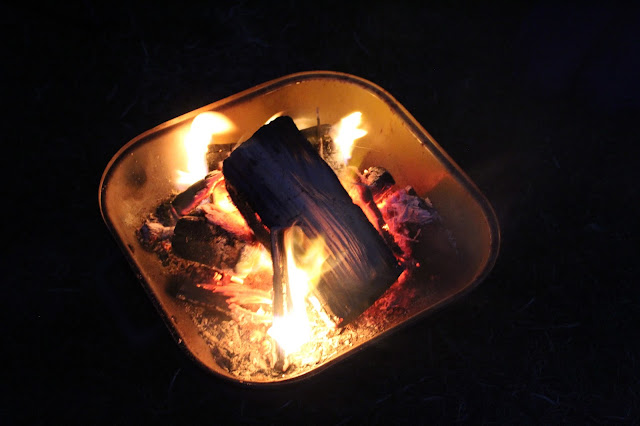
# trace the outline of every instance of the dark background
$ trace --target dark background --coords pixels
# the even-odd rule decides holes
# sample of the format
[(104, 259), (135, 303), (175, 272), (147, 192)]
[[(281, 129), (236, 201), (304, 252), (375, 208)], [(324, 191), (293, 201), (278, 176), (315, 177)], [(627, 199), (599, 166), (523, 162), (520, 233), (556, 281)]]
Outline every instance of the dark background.
[[(457, 2), (411, 6), (395, 1), (348, 4), (341, 2), (210, 2), (206, 5), (106, 4), (89, 2), (38, 7), (25, 2), (0, 7), (4, 27), (2, 81), (5, 115), (2, 162), (5, 252), (2, 267), (3, 369), (0, 419), (26, 424), (243, 423), (382, 424), (411, 423), (586, 424), (640, 423), (640, 370), (637, 207), (640, 100), (640, 16), (638, 8), (615, 3), (559, 6), (554, 2), (498, 3), (480, 6)], [(384, 340), (305, 383), (272, 391), (236, 387), (203, 373), (178, 349), (101, 219), (97, 198), (100, 176), (115, 151), (139, 133), (196, 108), (289, 73), (321, 69), (349, 72), (378, 84), (395, 96), (471, 177), (490, 200), (500, 220), (503, 240), (497, 264), (483, 284), (459, 303)]]

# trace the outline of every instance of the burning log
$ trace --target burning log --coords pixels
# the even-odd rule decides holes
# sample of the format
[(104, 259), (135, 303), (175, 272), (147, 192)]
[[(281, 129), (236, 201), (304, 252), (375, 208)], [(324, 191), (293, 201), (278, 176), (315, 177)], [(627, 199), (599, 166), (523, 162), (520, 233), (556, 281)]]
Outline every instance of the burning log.
[(369, 220), (384, 239), (387, 244), (392, 250), (395, 256), (400, 259), (403, 258), (403, 251), (398, 245), (389, 231), (389, 228), (384, 219), (375, 201), (373, 192), (369, 186), (363, 181), (359, 173), (354, 170), (351, 176), (344, 177), (344, 179), (352, 179), (349, 183), (349, 194), (354, 202), (361, 208)]
[(241, 284), (231, 282), (223, 277), (221, 281), (229, 281), (227, 284), (201, 284), (185, 283), (178, 288), (176, 295), (177, 298), (227, 315), (231, 317), (234, 313), (234, 310), (253, 316), (253, 319), (264, 323), (271, 322), (271, 315), (262, 310), (254, 312), (241, 306), (260, 305), (267, 307), (271, 306), (272, 302), (270, 292), (265, 290), (257, 289)]
[(395, 281), (402, 271), (391, 250), (360, 208), (354, 204), (334, 172), (299, 131), (290, 117), (279, 117), (256, 132), (252, 137), (237, 148), (223, 163), (223, 172), (229, 194), (260, 242), (266, 247), (270, 247), (270, 229), (299, 226), (309, 238), (323, 237), (329, 256), (326, 262), (328, 267), (314, 291), (329, 312), (342, 319), (341, 325), (347, 324), (367, 308)]
[(208, 198), (216, 184), (223, 180), (221, 172), (216, 170), (209, 173), (202, 179), (192, 184), (185, 190), (174, 197), (160, 204), (156, 209), (153, 220), (157, 222), (151, 224), (147, 223), (140, 230), (140, 238), (148, 245), (153, 245), (157, 240), (165, 239), (171, 236), (170, 231), (161, 229), (156, 225), (160, 225), (166, 228), (173, 228), (181, 217), (190, 213), (199, 206)]
[(177, 291), (175, 297), (181, 300), (209, 309), (214, 312), (224, 314), (230, 318), (230, 312), (228, 308), (227, 298), (224, 294), (215, 292), (192, 283), (184, 283)]
[(193, 184), (174, 198), (171, 204), (177, 216), (181, 217), (188, 214), (192, 211), (209, 196), (215, 184), (222, 179), (222, 175), (219, 170), (214, 170), (206, 175), (203, 179)]

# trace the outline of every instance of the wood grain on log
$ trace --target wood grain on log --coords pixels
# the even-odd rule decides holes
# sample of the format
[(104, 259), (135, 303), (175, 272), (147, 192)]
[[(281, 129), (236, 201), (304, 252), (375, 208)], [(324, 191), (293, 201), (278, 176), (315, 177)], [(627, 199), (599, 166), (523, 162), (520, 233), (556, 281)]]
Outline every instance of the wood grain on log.
[(284, 228), (295, 225), (301, 227), (308, 238), (323, 237), (328, 250), (327, 269), (315, 290), (315, 294), (332, 314), (343, 319), (342, 324), (346, 324), (365, 310), (396, 280), (402, 270), (390, 249), (360, 208), (355, 205), (333, 171), (298, 130), (290, 117), (280, 117), (261, 128), (248, 140), (238, 147), (223, 163), (223, 171), (230, 196), (261, 243), (270, 249), (269, 229), (277, 227)]

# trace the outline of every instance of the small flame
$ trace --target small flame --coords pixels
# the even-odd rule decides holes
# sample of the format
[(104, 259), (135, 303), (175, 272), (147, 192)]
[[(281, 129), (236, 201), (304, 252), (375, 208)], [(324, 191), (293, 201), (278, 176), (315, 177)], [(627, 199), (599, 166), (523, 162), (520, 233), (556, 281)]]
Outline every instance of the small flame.
[(202, 113), (196, 116), (192, 122), (190, 129), (184, 138), (183, 142), (187, 158), (186, 170), (178, 170), (178, 176), (177, 181), (180, 191), (201, 179), (209, 172), (206, 160), (206, 155), (208, 147), (211, 142), (213, 135), (226, 133), (230, 131), (235, 127), (231, 121), (225, 116), (219, 113), (210, 111)]
[(334, 143), (337, 146), (345, 166), (351, 158), (354, 142), (356, 140), (366, 135), (368, 132), (357, 127), (361, 124), (362, 116), (362, 112), (357, 111), (341, 119), (340, 123), (334, 128), (331, 135)]
[(324, 239), (320, 236), (314, 239), (308, 239), (300, 227), (292, 227), (285, 232), (284, 237), (288, 277), (287, 296), (288, 302), (284, 316), (274, 318), (272, 326), (268, 332), (288, 354), (296, 352), (306, 343), (312, 339), (312, 325), (308, 317), (306, 301), (308, 296), (317, 284), (323, 272), (324, 263), (328, 256)]

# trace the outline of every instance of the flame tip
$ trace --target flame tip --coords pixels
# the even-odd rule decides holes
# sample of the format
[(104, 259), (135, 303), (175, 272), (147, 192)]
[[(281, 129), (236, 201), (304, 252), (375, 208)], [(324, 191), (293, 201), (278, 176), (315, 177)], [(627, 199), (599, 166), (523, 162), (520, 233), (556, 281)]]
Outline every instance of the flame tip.
[(345, 165), (349, 162), (354, 146), (355, 140), (363, 137), (368, 133), (366, 130), (359, 128), (362, 120), (362, 114), (360, 111), (356, 111), (342, 118), (334, 131), (333, 139), (341, 155)]
[(192, 121), (190, 127), (183, 140), (184, 147), (187, 158), (187, 163), (184, 170), (177, 170), (177, 174), (176, 181), (180, 189), (184, 189), (199, 180), (209, 172), (206, 157), (207, 150), (215, 135), (227, 133), (235, 129), (234, 123), (227, 117), (221, 113), (213, 111), (208, 111), (197, 114)]

